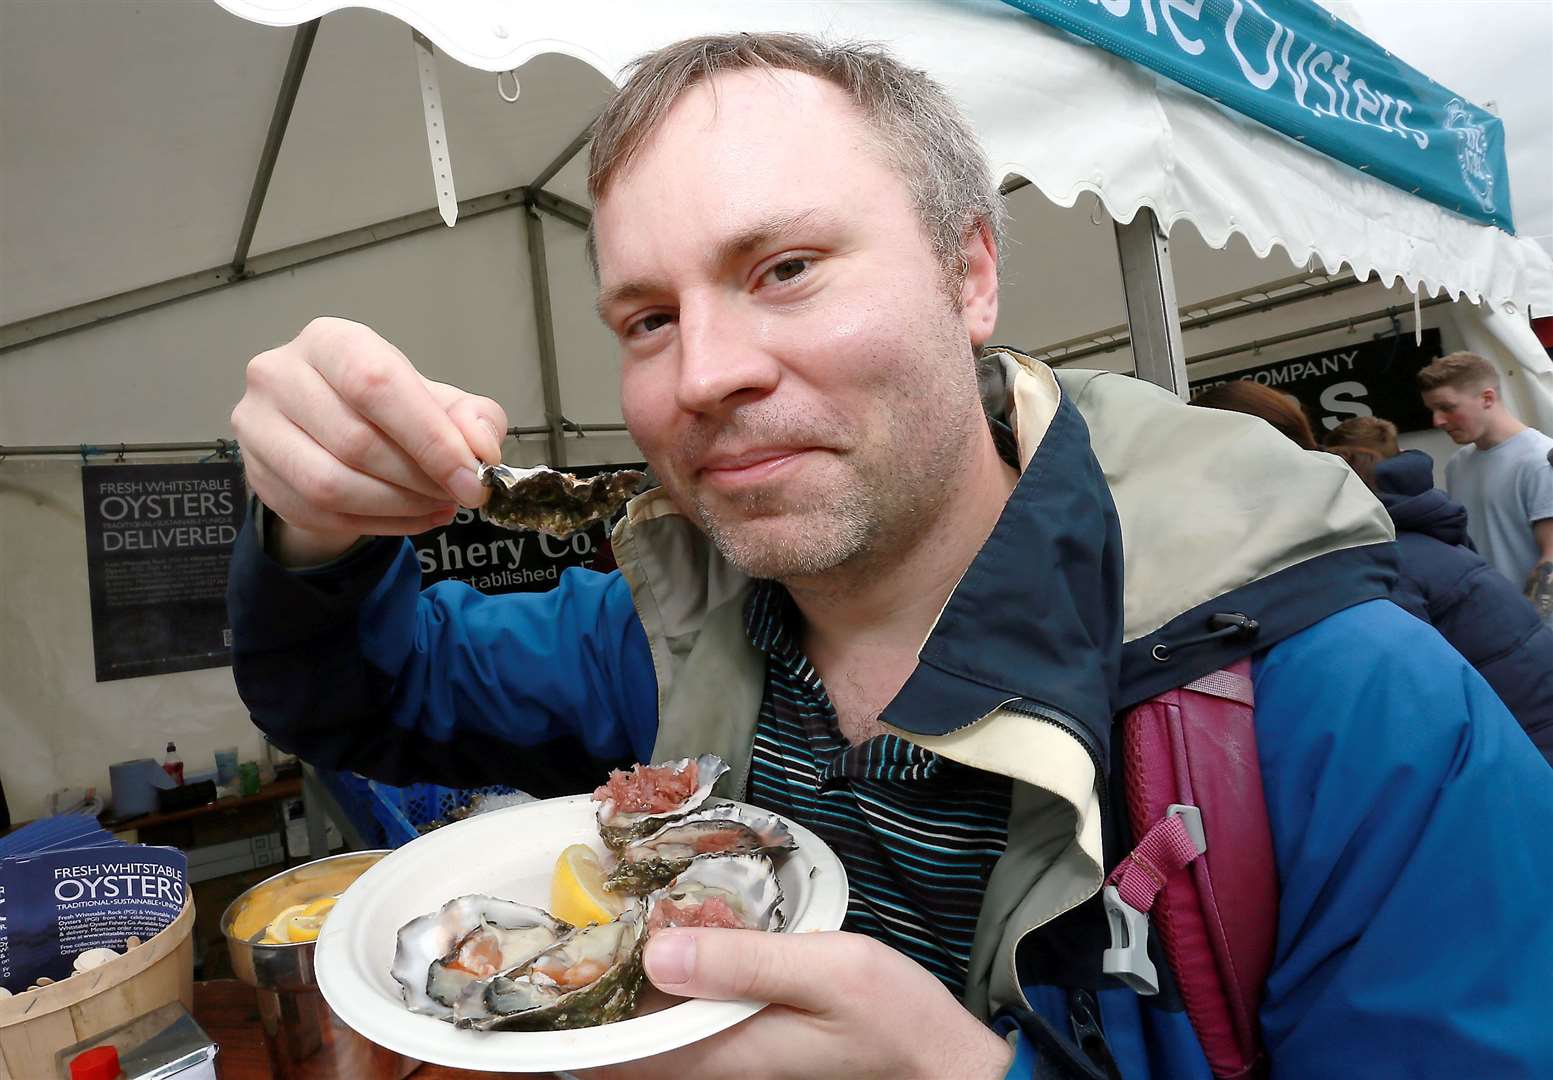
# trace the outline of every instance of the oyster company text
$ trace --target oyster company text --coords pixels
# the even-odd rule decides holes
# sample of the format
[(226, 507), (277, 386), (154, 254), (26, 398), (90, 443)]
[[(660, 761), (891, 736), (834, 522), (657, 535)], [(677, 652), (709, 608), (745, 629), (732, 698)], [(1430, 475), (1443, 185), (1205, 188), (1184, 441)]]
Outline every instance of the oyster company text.
[[(99, 513), (103, 523), (101, 541), (104, 552), (165, 550), (184, 548), (220, 547), (233, 543), (237, 530), (228, 520), (235, 511), (234, 494), (225, 478), (200, 479), (176, 479), (109, 481), (99, 484)], [(199, 519), (217, 519), (216, 523), (198, 524)]]
[[(481, 591), (520, 589), (553, 585), (565, 566), (588, 564), (597, 553), (599, 546), (592, 529), (561, 539), (535, 532), (511, 532), (500, 530), (501, 536), (460, 537), (449, 528), (431, 535), (416, 538), (416, 555), (422, 575), (460, 578)], [(479, 519), (476, 511), (465, 508), (459, 510), (452, 524), (453, 529), (475, 525)], [(537, 560), (542, 560), (545, 565), (530, 565)]]

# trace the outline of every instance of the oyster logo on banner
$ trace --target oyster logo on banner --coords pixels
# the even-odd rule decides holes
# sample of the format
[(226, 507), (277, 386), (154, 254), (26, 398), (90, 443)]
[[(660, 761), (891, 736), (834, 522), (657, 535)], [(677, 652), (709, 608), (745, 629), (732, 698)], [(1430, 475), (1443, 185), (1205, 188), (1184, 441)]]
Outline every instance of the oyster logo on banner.
[[(563, 570), (574, 566), (606, 571), (615, 568), (609, 537), (609, 525), (600, 522), (563, 540), (537, 532), (510, 530), (481, 520), (478, 511), (461, 508), (451, 524), (411, 537), (422, 576), (423, 588), (447, 580), (463, 581), (483, 593), (492, 594), (528, 591), (544, 591), (555, 587)], [(641, 464), (572, 467), (567, 470), (581, 477), (621, 468), (646, 468)]]
[(225, 592), (230, 551), (245, 514), (245, 486), (240, 463), (221, 461), (211, 463), (91, 465), (82, 468), (83, 504), (97, 682), (226, 665), (231, 663)]
[(1390, 335), (1378, 340), (1369, 339), (1323, 352), (1303, 355), (1267, 364), (1190, 381), (1193, 398), (1212, 387), (1238, 379), (1252, 380), (1294, 396), (1300, 401), (1320, 438), (1344, 420), (1358, 416), (1377, 416), (1395, 423), (1401, 431), (1427, 430), (1432, 426), (1429, 411), (1423, 405), (1414, 380), (1418, 371), (1442, 352), (1439, 329), (1427, 329), (1419, 346), (1411, 334)]
[(1427, 78), (1309, 0), (1004, 0), (1025, 13), (1163, 75), (1220, 104), (1252, 118), (1320, 152), (1457, 213), (1512, 231), (1502, 122)]

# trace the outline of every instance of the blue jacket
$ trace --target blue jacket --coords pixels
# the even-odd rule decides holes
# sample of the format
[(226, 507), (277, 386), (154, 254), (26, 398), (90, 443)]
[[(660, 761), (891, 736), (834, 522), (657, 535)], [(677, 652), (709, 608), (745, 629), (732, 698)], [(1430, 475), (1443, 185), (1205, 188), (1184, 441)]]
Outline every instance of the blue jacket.
[(1553, 632), (1516, 587), (1476, 554), (1467, 536), (1467, 510), (1433, 485), (1433, 463), (1427, 454), (1412, 449), (1380, 463), (1375, 470), (1379, 496), (1395, 524), (1400, 555), (1399, 578), (1392, 599), (1414, 615), (1432, 624), (1486, 679), (1547, 759), (1553, 762)]
[[(1358, 548), (1282, 569), (1229, 595), (1273, 631), (1252, 653), (1259, 758), (1280, 886), (1277, 946), (1261, 1019), (1275, 1077), (1540, 1077), (1553, 1065), (1553, 1026), (1547, 1022), (1547, 975), (1553, 968), (1553, 863), (1544, 856), (1553, 818), (1553, 775), (1484, 681), (1432, 630), (1387, 601)], [(377, 540), (335, 566), (293, 575), (269, 560), (252, 521), (238, 538), (229, 581), (236, 679), (256, 721), (284, 747), (324, 767), (353, 768), (389, 782), (513, 783), (544, 794), (583, 790), (603, 762), (651, 758), (661, 713), (654, 658), (629, 586), (621, 575), (569, 570), (551, 593), (485, 597), (454, 583), (420, 592), (418, 566), (407, 543)], [(1068, 691), (1070, 720), (1138, 700), (1163, 678), (1152, 653), (1221, 667), (1228, 638), (1187, 640), (1203, 613), (1186, 612), (1134, 649), (1122, 648), (1120, 620), (1093, 608), (1120, 601), (1120, 534), (1107, 491), (1125, 455), (1108, 449), (1102, 478), (1083, 422), (1063, 403), (995, 530), (925, 645), (907, 720), (921, 703), (979, 691), (962, 677), (995, 655), (1008, 678)], [(1058, 1068), (1048, 1037), (1079, 1038), (1091, 1003), (1120, 1076), (1132, 1080), (1208, 1078), (1202, 1047), (1177, 1000), (1141, 997), (1098, 975), (1098, 949), (1075, 961), (1020, 953), (1017, 973), (1034, 1014), (994, 1018), (1019, 1034), (1014, 1076), (1092, 1075)], [(1337, 485), (1349, 473), (1270, 436), (1267, 449)], [(1018, 564), (1042, 576), (1032, 592), (1008, 561), (1016, 550), (1063, 553)], [(1240, 439), (1262, 437), (1247, 417), (1207, 420)], [(999, 590), (1034, 600), (987, 619)], [(1086, 735), (1105, 762), (1107, 731), (1088, 720)], [(1203, 422), (1182, 405), (1173, 418), (1195, 428)], [(1139, 443), (1137, 458), (1156, 459), (1158, 449)], [(1000, 700), (1008, 689), (982, 686)]]

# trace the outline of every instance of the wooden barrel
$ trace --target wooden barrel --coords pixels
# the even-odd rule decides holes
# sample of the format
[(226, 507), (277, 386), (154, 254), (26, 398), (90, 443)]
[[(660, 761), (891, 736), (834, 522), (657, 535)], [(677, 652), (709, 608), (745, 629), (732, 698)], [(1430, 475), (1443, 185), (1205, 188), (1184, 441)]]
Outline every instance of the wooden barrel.
[(155, 936), (105, 964), (39, 989), (0, 1000), (0, 1080), (42, 1080), (59, 1076), (54, 1058), (58, 1051), (122, 1025), (158, 1007), (178, 1001), (191, 1010), (193, 1002), (193, 938), (194, 910), (192, 896), (176, 920)]

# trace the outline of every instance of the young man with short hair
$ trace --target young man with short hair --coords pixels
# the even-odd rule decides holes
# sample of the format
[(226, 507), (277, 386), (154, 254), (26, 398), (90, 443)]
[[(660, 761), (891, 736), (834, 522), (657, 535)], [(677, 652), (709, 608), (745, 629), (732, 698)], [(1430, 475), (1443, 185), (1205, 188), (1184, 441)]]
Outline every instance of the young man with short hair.
[(1355, 447), (1372, 451), (1382, 458), (1393, 458), (1399, 453), (1398, 430), (1393, 422), (1374, 416), (1358, 416), (1342, 421), (1329, 431), (1323, 441), (1326, 448)]
[[(987, 349), (998, 307), (999, 192), (976, 139), (940, 87), (876, 49), (751, 33), (681, 42), (645, 58), (595, 128), (590, 174), (600, 313), (620, 343), (623, 417), (662, 485), (633, 499), (613, 536), (618, 572), (567, 571), (550, 593), (485, 596), (450, 582), (422, 591), (410, 535), (483, 498), (473, 468), (500, 455), (501, 406), (421, 377), (402, 354), (366, 327), (325, 319), (253, 362), (234, 419), (259, 499), (230, 571), (235, 677), (257, 723), (306, 759), (393, 782), (512, 783), (545, 795), (579, 790), (579, 770), (714, 751), (731, 764), (726, 792), (807, 824), (840, 854), (851, 887), (845, 932), (795, 935), (709, 929), (661, 930), (644, 952), (652, 982), (678, 996), (757, 1000), (770, 1006), (720, 1035), (616, 1071), (639, 1077), (1206, 1078), (1209, 1061), (1156, 945), (1162, 992), (1144, 997), (1104, 971), (1106, 874), (1121, 858), (1125, 795), (1108, 746), (1118, 710), (1249, 659), (1257, 742), (1225, 784), (1260, 782), (1270, 833), (1258, 865), (1276, 880), (1278, 910), (1239, 914), (1278, 926), (1259, 1020), (1274, 1074), (1532, 1077), (1553, 1055), (1544, 977), (1553, 966), (1553, 867), (1540, 854), (1553, 821), (1553, 775), (1484, 682), (1434, 633), (1387, 602), (1394, 548), (1382, 509), (1340, 462), (1299, 450), (1255, 418), (1194, 408), (1122, 374), (1055, 372), (1011, 350)], [(1244, 822), (1217, 818), (1204, 829), (1229, 840)]]
[(1553, 465), (1549, 459), (1553, 438), (1522, 423), (1502, 403), (1498, 371), (1485, 358), (1469, 352), (1457, 352), (1437, 359), (1418, 373), (1418, 384), (1436, 427), (1445, 431), (1461, 448), (1445, 465), (1446, 489), (1468, 511), (1468, 530), (1475, 546), (1487, 561), (1522, 589), (1545, 620), (1553, 623)]

